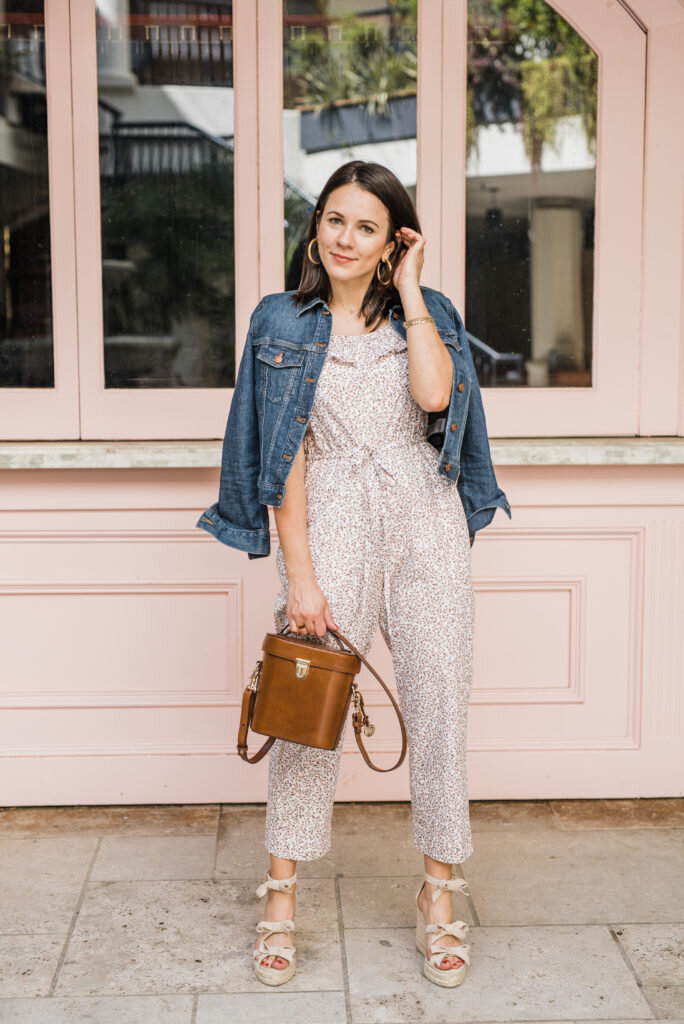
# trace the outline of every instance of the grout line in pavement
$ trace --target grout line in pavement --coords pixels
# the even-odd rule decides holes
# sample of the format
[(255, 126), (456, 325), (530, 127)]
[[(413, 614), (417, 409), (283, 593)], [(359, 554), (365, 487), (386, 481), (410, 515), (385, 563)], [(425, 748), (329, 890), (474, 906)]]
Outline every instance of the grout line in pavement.
[(196, 1020), (197, 1012), (198, 1007), (199, 993), (195, 993), (193, 999), (190, 1024), (196, 1024)]
[(345, 877), (337, 874), (334, 879), (334, 887), (336, 900), (338, 931), (341, 955), (341, 961), (344, 989), (345, 1008), (347, 1024), (352, 1024), (352, 1013), (349, 986), (348, 967), (346, 951), (345, 930), (343, 916), (340, 886), (340, 877)]
[(646, 1005), (653, 1016), (657, 1019), (658, 1015), (655, 1008), (651, 1004), (646, 994), (643, 983), (639, 977), (636, 969), (629, 958), (627, 952), (620, 941), (619, 936), (622, 932), (618, 930), (620, 926), (607, 925), (608, 930), (621, 956), (632, 976)]
[[(253, 996), (264, 995), (268, 999), (274, 998), (266, 993), (256, 992), (252, 989), (238, 990), (222, 990), (209, 989), (194, 991), (149, 991), (130, 993), (108, 993), (98, 992), (87, 994), (49, 996), (14, 996), (6, 997), (0, 996), (0, 1008), (7, 1003), (14, 1002), (35, 1003), (40, 1004), (45, 1003), (50, 997), (50, 1004), (56, 1004), (61, 1000), (67, 1002), (85, 1002), (99, 1000), (158, 999), (173, 997), (184, 998), (191, 997), (198, 1000), (200, 996)], [(310, 990), (298, 989), (290, 995), (336, 995), (344, 990), (315, 988)], [(563, 1024), (573, 1024), (569, 1021)]]
[(60, 956), (54, 972), (51, 984), (48, 993), (48, 997), (53, 997), (60, 973), (66, 957), (66, 953), (84, 900), (87, 886), (97, 857), (102, 843), (102, 837), (98, 837), (82, 885), (77, 903), (71, 918)]

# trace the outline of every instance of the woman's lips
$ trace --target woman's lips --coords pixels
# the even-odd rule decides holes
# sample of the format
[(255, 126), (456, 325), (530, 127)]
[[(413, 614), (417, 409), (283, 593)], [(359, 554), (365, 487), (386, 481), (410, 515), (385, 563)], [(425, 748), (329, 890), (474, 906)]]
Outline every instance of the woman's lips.
[(354, 258), (344, 257), (337, 254), (333, 253), (333, 258), (340, 263), (344, 263), (351, 262)]

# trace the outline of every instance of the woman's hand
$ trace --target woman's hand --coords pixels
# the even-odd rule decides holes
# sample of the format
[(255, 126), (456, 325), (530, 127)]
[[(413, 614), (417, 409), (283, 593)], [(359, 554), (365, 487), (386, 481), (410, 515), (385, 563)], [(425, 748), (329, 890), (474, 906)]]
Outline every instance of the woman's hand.
[(416, 290), (419, 286), (419, 281), (424, 261), (424, 248), (427, 240), (417, 232), (408, 227), (401, 227), (396, 233), (397, 246), (403, 242), (407, 247), (400, 257), (393, 275), (393, 284), (401, 294), (402, 290)]
[(286, 605), (286, 611), (291, 631), (295, 634), (324, 636), (329, 628), (338, 629), (324, 595), (319, 586), (315, 576), (307, 574), (289, 578)]

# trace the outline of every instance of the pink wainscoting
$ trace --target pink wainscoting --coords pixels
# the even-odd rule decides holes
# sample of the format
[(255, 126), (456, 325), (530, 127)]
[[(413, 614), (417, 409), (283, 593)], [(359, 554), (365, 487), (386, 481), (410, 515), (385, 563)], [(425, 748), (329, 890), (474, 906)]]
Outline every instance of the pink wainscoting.
[[(252, 561), (194, 529), (195, 518), (218, 483), (215, 470), (13, 470), (0, 473), (4, 510), (0, 516), (0, 542), (3, 648), (0, 804), (265, 801), (267, 762), (248, 766), (235, 753), (240, 699), (266, 631), (273, 628), (272, 608), (277, 586), (274, 525), (272, 558)], [(504, 466), (497, 471), (515, 514), (510, 522), (499, 513), (477, 540), (471, 556), (476, 589), (475, 664), (468, 745), (471, 798), (672, 796), (684, 793), (682, 678), (684, 674), (684, 475), (681, 466)], [(389, 774), (371, 772), (357, 753), (350, 728), (337, 793), (338, 800), (409, 799), (407, 764)], [(369, 745), (381, 765), (396, 757), (399, 736), (388, 701), (366, 671), (361, 684), (378, 731)], [(393, 680), (390, 656), (378, 631), (369, 657), (388, 681)]]

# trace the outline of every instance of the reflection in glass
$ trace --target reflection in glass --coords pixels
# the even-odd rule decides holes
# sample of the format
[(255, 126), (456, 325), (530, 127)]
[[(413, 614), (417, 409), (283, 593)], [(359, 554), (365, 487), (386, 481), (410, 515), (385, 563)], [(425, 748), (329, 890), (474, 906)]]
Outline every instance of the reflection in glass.
[(233, 153), (233, 67), (232, 0), (201, 2), (190, 0), (96, 0), (103, 266), (103, 302), (106, 387), (233, 387), (235, 382)]
[(492, 386), (587, 386), (591, 385), (596, 161), (597, 57), (584, 40), (543, 0), (468, 0), (468, 72), (466, 202), (466, 323), (480, 384)]
[(43, 0), (5, 0), (0, 6), (0, 224), (2, 235), (0, 270), (0, 387), (54, 388), (54, 380), (48, 166), (45, 41)]
[(352, 159), (374, 160), (392, 169), (416, 202), (416, 138), (417, 0), (395, 0), (387, 5), (376, 0), (330, 0), (324, 5), (317, 0), (283, 0), (285, 224), (285, 289), (297, 288), (305, 255), (303, 241), (309, 217), (324, 183), (335, 168)]

